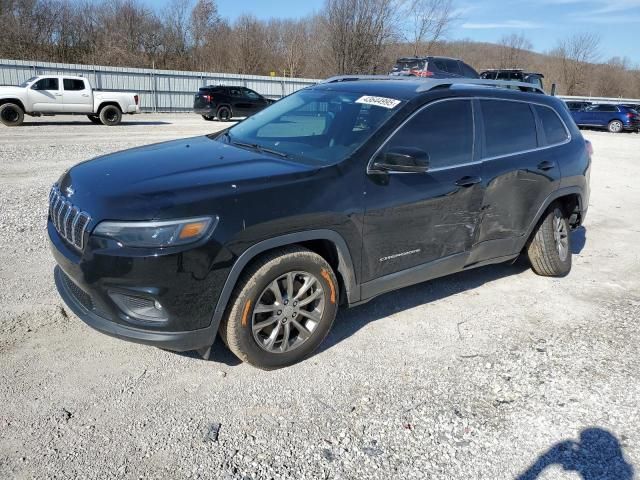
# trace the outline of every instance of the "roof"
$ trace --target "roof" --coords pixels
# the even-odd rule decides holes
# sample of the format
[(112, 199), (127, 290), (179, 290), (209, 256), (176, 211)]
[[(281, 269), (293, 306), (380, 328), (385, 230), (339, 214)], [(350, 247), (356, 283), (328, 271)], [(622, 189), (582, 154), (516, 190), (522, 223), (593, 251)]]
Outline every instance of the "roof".
[(396, 60), (396, 62), (401, 61), (413, 61), (420, 60), (437, 59), (441, 59), (459, 61), (460, 59), (452, 57), (440, 56), (435, 56), (430, 55), (426, 56), (421, 56), (405, 57), (401, 57)]

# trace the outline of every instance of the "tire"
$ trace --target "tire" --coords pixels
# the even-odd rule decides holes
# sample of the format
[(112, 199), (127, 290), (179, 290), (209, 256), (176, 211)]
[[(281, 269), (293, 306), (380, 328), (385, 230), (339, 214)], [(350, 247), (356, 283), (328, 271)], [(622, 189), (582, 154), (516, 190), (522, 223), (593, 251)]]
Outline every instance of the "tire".
[(622, 122), (618, 120), (612, 120), (608, 125), (608, 131), (612, 133), (620, 133), (622, 132), (624, 127), (623, 126)]
[(547, 211), (539, 224), (535, 233), (528, 247), (528, 257), (535, 273), (542, 276), (560, 277), (566, 275), (570, 272), (572, 263), (571, 240), (571, 232), (568, 217), (559, 204), (553, 204)]
[(6, 103), (0, 106), (0, 121), (6, 126), (12, 127), (19, 126), (23, 123), (24, 119), (24, 110), (20, 106), (13, 103)]
[(222, 107), (219, 107), (216, 113), (216, 117), (217, 117), (219, 121), (225, 122), (230, 120), (233, 117), (232, 112), (230, 108), (225, 106), (220, 106)]
[(97, 124), (102, 124), (102, 123), (99, 117), (94, 115), (87, 115), (87, 117), (92, 123)]
[[(220, 326), (220, 335), (230, 350), (241, 360), (261, 369), (270, 370), (288, 366), (300, 361), (312, 353), (322, 342), (330, 330), (338, 309), (338, 285), (336, 277), (330, 265), (319, 255), (303, 247), (287, 247), (266, 254), (250, 265), (241, 276), (232, 296), (226, 315)], [(256, 305), (261, 305), (263, 312), (257, 311)], [(283, 341), (288, 331), (288, 342)], [(280, 299), (276, 296), (279, 291)]]
[(202, 118), (207, 121), (213, 121), (215, 117), (207, 115), (202, 115)]
[(115, 126), (121, 123), (122, 118), (122, 114), (121, 110), (117, 107), (113, 105), (107, 105), (100, 110), (99, 117), (101, 123), (107, 126)]

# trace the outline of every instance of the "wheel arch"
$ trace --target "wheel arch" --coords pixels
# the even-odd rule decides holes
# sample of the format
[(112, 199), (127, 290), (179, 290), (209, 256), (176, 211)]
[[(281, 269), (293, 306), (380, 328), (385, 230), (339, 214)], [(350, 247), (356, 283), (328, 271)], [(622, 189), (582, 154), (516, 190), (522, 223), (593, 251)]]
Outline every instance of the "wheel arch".
[(519, 250), (524, 249), (535, 233), (536, 227), (538, 225), (551, 204), (559, 202), (570, 218), (570, 223), (572, 227), (578, 226), (582, 223), (583, 201), (583, 191), (579, 186), (562, 188), (555, 191), (550, 194), (538, 210), (533, 220), (530, 224), (525, 235), (523, 235), (524, 240)]
[(0, 99), (0, 106), (1, 106), (8, 103), (12, 103), (18, 106), (26, 113), (26, 110), (23, 103), (20, 99), (16, 98), (2, 98), (4, 99)]
[(102, 109), (106, 107), (107, 106), (114, 106), (116, 107), (121, 111), (119, 112), (123, 113), (123, 109), (121, 105), (116, 101), (108, 101), (108, 100), (100, 103), (97, 110), (96, 114), (99, 115)]
[(228, 275), (213, 314), (211, 326), (217, 331), (220, 322), (228, 306), (229, 301), (240, 276), (250, 263), (259, 256), (269, 251), (286, 246), (295, 245), (303, 246), (319, 254), (333, 267), (340, 284), (341, 292), (345, 295), (347, 303), (352, 304), (360, 301), (360, 291), (356, 281), (352, 258), (346, 243), (342, 236), (333, 230), (311, 230), (302, 232), (287, 234), (262, 241), (250, 247), (239, 256)]

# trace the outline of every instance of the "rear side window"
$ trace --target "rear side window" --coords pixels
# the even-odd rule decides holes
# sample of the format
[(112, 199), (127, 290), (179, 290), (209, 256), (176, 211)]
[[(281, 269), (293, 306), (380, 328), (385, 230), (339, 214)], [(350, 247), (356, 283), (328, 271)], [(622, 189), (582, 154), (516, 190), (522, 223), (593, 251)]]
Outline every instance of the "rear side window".
[(470, 78), (478, 78), (478, 73), (468, 65), (461, 61), (460, 65), (462, 69), (463, 75)]
[(63, 86), (65, 91), (80, 91), (85, 89), (85, 86), (84, 81), (76, 79), (63, 79)]
[(32, 87), (33, 90), (58, 90), (59, 83), (57, 78), (45, 78), (36, 82)]
[(535, 120), (529, 104), (520, 102), (489, 100), (481, 100), (482, 115), (484, 123), (486, 151), (486, 157), (492, 157), (512, 154), (537, 148), (537, 137)]
[(430, 169), (444, 168), (470, 162), (473, 156), (473, 119), (471, 103), (468, 99), (438, 102), (428, 106), (417, 114), (402, 127), (390, 140), (384, 147), (383, 153), (395, 147), (413, 147), (421, 149), (429, 155)]
[(445, 60), (446, 70), (450, 73), (458, 75), (462, 74), (458, 61), (454, 60)]
[(445, 72), (448, 70), (444, 61), (440, 59), (432, 59), (430, 63), (434, 66), (436, 70), (439, 70)]
[(618, 112), (618, 108), (614, 105), (610, 105), (602, 104), (601, 105), (597, 105), (592, 108), (593, 111), (606, 112)]
[(541, 122), (546, 139), (546, 145), (554, 145), (565, 142), (568, 138), (568, 134), (563, 122), (561, 120), (556, 112), (550, 108), (536, 105), (534, 107)]

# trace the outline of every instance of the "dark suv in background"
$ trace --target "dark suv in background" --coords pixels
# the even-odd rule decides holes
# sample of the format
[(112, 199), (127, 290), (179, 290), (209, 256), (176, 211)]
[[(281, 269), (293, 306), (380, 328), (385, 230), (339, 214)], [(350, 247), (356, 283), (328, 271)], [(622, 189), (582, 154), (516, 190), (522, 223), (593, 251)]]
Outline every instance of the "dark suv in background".
[(427, 78), (479, 78), (478, 73), (470, 66), (461, 60), (453, 58), (429, 56), (427, 57), (404, 57), (397, 60), (390, 74), (394, 76), (411, 76)]
[(248, 88), (239, 86), (207, 86), (200, 88), (194, 99), (194, 112), (201, 115), (206, 120), (210, 121), (216, 118), (221, 121), (227, 121), (235, 117), (248, 117), (258, 112), (275, 101), (265, 97)]
[(495, 80), (515, 81), (520, 82), (530, 83), (542, 89), (543, 89), (543, 81), (544, 75), (536, 72), (527, 72), (522, 69), (517, 69), (489, 69), (484, 71), (480, 74), (480, 78), (484, 79)]
[(527, 84), (463, 79), (437, 80), (381, 77), (367, 79), (341, 77), (298, 91), (224, 132), (108, 154), (79, 164), (63, 174), (51, 190), (48, 233), (56, 263), (55, 280), (60, 295), (75, 314), (92, 327), (109, 335), (174, 350), (197, 350), (207, 357), (218, 333), (239, 359), (270, 370), (297, 362), (314, 351), (328, 334), (340, 305), (355, 306), (390, 291), (452, 273), (527, 256), (536, 274), (563, 277), (572, 269), (571, 231), (584, 221), (589, 201), (590, 149), (561, 101)]

